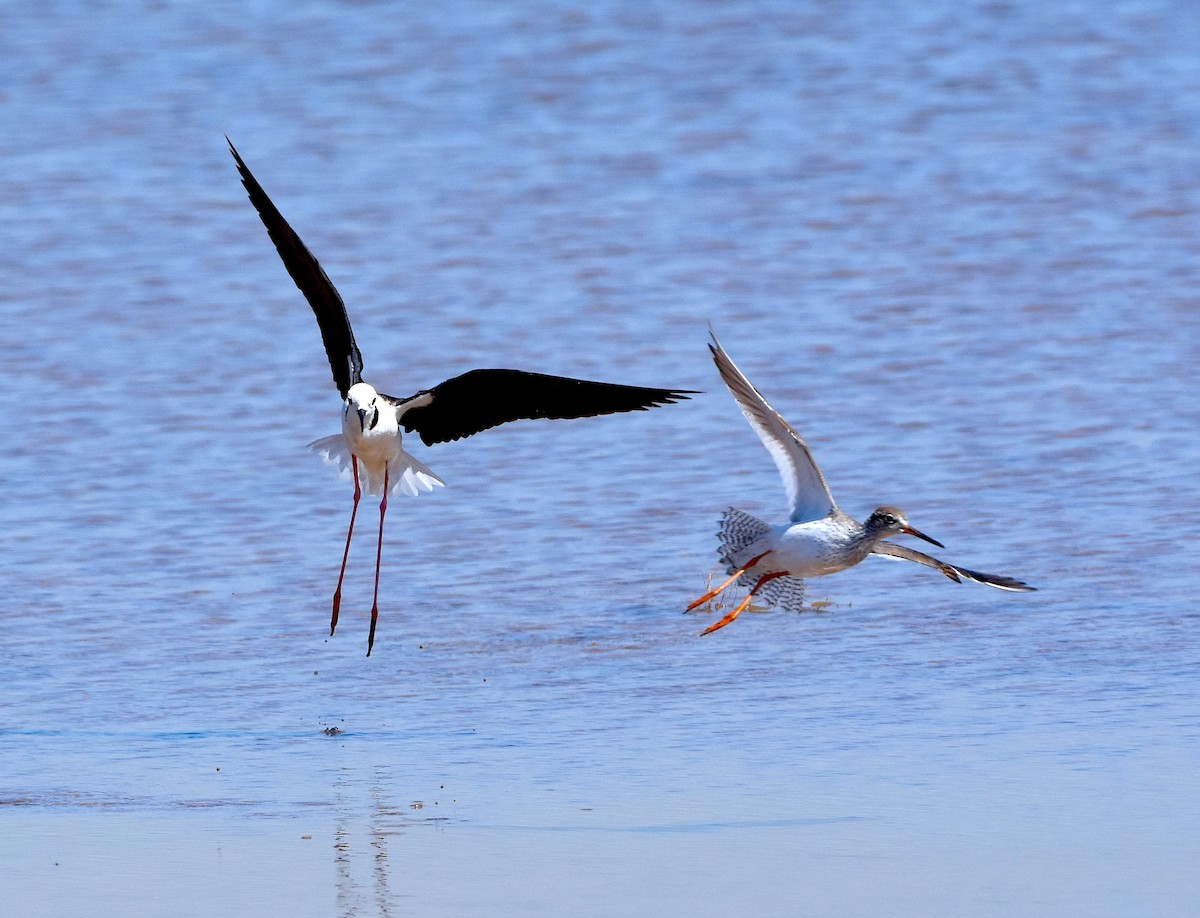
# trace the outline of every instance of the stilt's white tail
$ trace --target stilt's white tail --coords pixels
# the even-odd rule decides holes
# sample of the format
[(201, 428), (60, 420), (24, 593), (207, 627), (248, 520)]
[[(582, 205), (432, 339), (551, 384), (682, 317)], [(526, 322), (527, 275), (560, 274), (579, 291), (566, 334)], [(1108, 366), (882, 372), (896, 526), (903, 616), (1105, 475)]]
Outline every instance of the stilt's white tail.
[(411, 497), (415, 497), (421, 492), (430, 492), (436, 487), (444, 487), (444, 482), (439, 478), (424, 464), (406, 452), (402, 451), (396, 463), (393, 464), (392, 475), (396, 477), (396, 482), (392, 486), (393, 492), (397, 490)]
[[(422, 492), (430, 492), (436, 487), (444, 486), (444, 482), (423, 463), (402, 449), (390, 468), (390, 491), (415, 497)], [(309, 448), (323, 457), (325, 461), (338, 466), (340, 476), (345, 479), (352, 479), (353, 473), (351, 468), (352, 454), (343, 435), (338, 434), (319, 439), (309, 444)], [(369, 469), (360, 464), (360, 473), (364, 476), (363, 489), (368, 494), (382, 495), (383, 475), (372, 475)]]
[[(749, 560), (746, 550), (772, 528), (769, 524), (741, 510), (729, 508), (722, 517), (718, 534), (720, 542), (719, 557), (726, 566), (726, 573), (731, 574), (741, 565)], [(764, 585), (754, 598), (766, 604), (789, 611), (800, 612), (804, 606), (804, 580), (789, 576), (774, 578)], [(762, 570), (757, 566), (750, 568), (740, 577), (738, 585), (752, 589), (763, 574), (771, 570), (769, 560), (765, 560)]]

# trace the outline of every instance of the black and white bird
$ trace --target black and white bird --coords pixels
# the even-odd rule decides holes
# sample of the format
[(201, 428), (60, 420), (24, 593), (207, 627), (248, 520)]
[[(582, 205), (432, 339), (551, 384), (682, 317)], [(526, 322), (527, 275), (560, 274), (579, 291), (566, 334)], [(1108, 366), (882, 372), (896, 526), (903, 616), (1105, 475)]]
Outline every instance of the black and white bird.
[(733, 362), (713, 334), (709, 349), (721, 377), (779, 469), (790, 503), (789, 523), (775, 527), (742, 511), (730, 507), (722, 519), (719, 533), (721, 558), (730, 576), (725, 582), (688, 606), (689, 612), (710, 601), (739, 579), (750, 585), (750, 592), (734, 610), (702, 632), (708, 634), (729, 624), (760, 594), (769, 604), (799, 612), (803, 605), (803, 579), (844, 571), (872, 554), (910, 561), (934, 568), (956, 582), (966, 579), (1007, 591), (1028, 592), (1036, 589), (1011, 577), (983, 573), (958, 567), (885, 539), (906, 533), (944, 549), (942, 544), (909, 525), (904, 512), (893, 506), (877, 507), (863, 524), (839, 509), (805, 441), (754, 387)]
[(475, 369), (403, 399), (384, 394), (363, 380), (363, 362), (341, 297), (318, 262), (271, 201), (229, 141), (241, 179), (286, 268), (315, 313), (337, 389), (344, 402), (341, 433), (314, 441), (309, 447), (351, 474), (355, 485), (354, 502), (331, 617), (331, 635), (337, 626), (342, 586), (361, 493), (381, 496), (368, 656), (373, 646), (378, 614), (378, 594), (384, 520), (389, 493), (397, 490), (412, 497), (444, 484), (436, 474), (402, 447), (402, 431), (417, 432), (426, 445), (457, 440), (517, 419), (569, 419), (648, 409), (689, 398), (688, 390), (637, 387), (567, 378), (509, 369)]

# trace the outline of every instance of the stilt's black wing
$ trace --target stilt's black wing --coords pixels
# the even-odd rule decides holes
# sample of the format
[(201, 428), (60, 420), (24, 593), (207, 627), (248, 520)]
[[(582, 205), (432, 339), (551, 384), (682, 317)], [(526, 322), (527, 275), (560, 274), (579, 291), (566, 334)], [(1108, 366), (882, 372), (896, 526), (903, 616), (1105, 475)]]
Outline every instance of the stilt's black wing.
[(338, 391), (344, 399), (350, 386), (362, 381), (363, 362), (341, 297), (318, 262), (280, 213), (245, 164), (231, 142), (226, 138), (250, 200), (256, 209), (288, 272), (309, 303), (316, 317)]
[(949, 578), (958, 582), (965, 579), (984, 584), (1006, 591), (1023, 592), (1036, 591), (1036, 588), (1014, 578), (1002, 575), (995, 575), (978, 572), (952, 565), (910, 548), (886, 541), (879, 541), (872, 548), (870, 553), (889, 557), (912, 561), (938, 570)]
[(417, 431), (426, 445), (460, 439), (507, 422), (522, 419), (570, 419), (647, 409), (689, 398), (691, 391), (640, 387), (582, 380), (507, 369), (475, 369), (406, 399), (391, 399), (397, 406), (405, 431)]

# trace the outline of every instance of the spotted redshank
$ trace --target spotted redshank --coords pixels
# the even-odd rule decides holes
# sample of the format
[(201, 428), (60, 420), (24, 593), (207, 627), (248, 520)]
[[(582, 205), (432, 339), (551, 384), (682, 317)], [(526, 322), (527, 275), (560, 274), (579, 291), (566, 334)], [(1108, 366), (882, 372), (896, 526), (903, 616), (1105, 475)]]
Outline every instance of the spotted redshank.
[(883, 505), (870, 514), (865, 523), (859, 523), (838, 507), (805, 441), (763, 397), (733, 363), (713, 333), (709, 348), (721, 377), (779, 469), (790, 503), (789, 523), (776, 527), (732, 507), (723, 516), (719, 532), (721, 557), (730, 576), (726, 581), (688, 606), (689, 612), (708, 602), (737, 581), (750, 585), (749, 594), (726, 616), (702, 632), (706, 635), (733, 622), (757, 595), (770, 605), (798, 612), (803, 606), (803, 579), (834, 573), (854, 566), (872, 554), (915, 562), (936, 569), (955, 582), (970, 580), (1007, 591), (1028, 592), (1036, 589), (1011, 577), (981, 573), (946, 563), (916, 550), (885, 540), (890, 536), (908, 534), (944, 549), (943, 545), (910, 525), (901, 509)]

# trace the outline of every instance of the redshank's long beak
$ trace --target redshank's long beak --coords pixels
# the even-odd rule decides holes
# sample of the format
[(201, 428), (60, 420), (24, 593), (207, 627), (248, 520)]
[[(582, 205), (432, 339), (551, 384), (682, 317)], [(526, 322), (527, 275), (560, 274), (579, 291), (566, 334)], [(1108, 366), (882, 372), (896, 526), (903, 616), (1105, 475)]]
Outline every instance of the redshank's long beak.
[(916, 529), (909, 526), (904, 526), (901, 532), (914, 536), (932, 544), (940, 548), (946, 548), (943, 544)]

